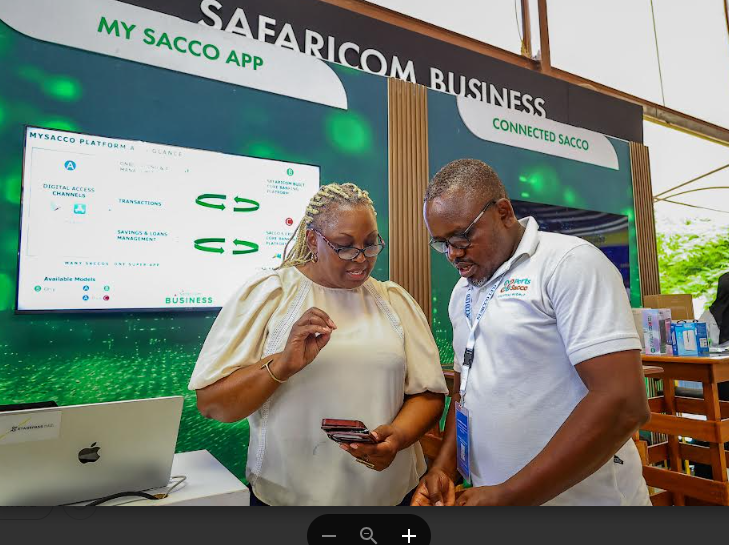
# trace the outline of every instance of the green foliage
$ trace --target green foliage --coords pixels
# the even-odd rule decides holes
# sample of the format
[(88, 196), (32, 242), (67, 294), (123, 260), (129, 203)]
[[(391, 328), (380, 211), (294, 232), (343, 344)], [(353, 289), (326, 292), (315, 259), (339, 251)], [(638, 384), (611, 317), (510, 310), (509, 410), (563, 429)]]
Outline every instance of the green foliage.
[(707, 296), (707, 307), (715, 298), (717, 281), (720, 275), (729, 270), (729, 231), (718, 236), (707, 238), (691, 233), (657, 234), (657, 246), (661, 288), (662, 293), (681, 293), (690, 294), (696, 297)]

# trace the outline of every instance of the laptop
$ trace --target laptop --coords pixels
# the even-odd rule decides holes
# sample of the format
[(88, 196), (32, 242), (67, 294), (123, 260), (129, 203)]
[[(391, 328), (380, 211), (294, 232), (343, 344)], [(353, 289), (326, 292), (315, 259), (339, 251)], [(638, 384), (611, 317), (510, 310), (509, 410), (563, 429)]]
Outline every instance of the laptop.
[(23, 506), (60, 505), (96, 499), (121, 492), (138, 491), (168, 486), (183, 404), (182, 396), (160, 398), (0, 412), (0, 505)]

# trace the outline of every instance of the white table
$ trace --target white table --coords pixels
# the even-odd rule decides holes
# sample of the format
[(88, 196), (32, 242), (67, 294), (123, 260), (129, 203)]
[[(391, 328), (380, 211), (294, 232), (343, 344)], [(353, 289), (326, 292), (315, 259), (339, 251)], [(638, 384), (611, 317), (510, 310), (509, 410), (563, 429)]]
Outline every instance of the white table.
[[(131, 498), (120, 498), (106, 502), (107, 506), (250, 506), (250, 493), (248, 488), (231, 473), (214, 457), (206, 450), (174, 454), (171, 476), (185, 475), (187, 479), (166, 498), (161, 500), (151, 500)], [(169, 487), (147, 490), (148, 494), (164, 493)], [(174, 484), (178, 479), (172, 479), (170, 485)]]

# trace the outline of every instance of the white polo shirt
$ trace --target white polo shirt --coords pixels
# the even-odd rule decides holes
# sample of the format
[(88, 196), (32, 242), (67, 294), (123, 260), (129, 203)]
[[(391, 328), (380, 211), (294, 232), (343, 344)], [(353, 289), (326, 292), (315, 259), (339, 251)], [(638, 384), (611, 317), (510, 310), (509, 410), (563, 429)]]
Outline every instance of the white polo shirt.
[[(470, 467), (473, 486), (498, 485), (515, 474), (539, 454), (587, 393), (587, 389), (573, 367), (583, 361), (610, 353), (641, 348), (626, 293), (618, 270), (595, 246), (579, 238), (540, 231), (535, 219), (519, 220), (526, 230), (514, 256), (501, 266), (485, 286), (473, 289), (473, 318), (477, 315), (485, 295), (504, 271), (507, 271), (478, 325), (474, 356), (464, 401), (470, 415)], [(589, 477), (550, 501), (547, 505), (650, 505), (639, 456), (633, 441), (629, 440), (608, 463)], [(449, 307), (454, 336), (455, 370), (460, 373), (464, 351), (470, 329), (464, 307), (469, 284), (462, 278), (454, 288)]]

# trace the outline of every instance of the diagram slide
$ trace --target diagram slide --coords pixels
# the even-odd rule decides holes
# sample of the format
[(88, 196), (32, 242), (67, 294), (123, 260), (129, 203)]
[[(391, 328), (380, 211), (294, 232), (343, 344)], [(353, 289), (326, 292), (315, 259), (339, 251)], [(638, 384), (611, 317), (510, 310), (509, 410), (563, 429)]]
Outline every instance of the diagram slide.
[(18, 312), (106, 310), (204, 309), (219, 308), (252, 274), (279, 265), (285, 245), (303, 215), (308, 202), (319, 187), (320, 168), (316, 166), (30, 127), (26, 129), (23, 175), (17, 306)]

